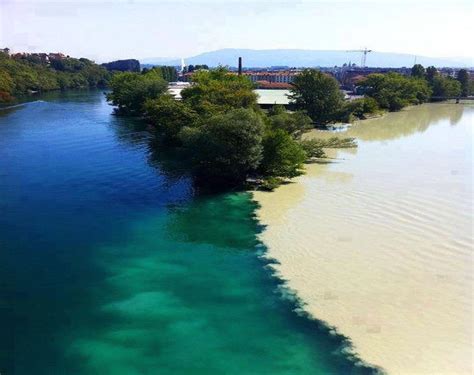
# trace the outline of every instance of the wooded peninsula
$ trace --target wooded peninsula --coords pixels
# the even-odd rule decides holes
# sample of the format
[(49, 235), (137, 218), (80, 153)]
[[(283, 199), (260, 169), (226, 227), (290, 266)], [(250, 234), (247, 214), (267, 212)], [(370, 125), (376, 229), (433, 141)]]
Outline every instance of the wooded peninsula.
[(404, 76), (398, 73), (370, 74), (358, 83), (358, 92), (365, 96), (354, 100), (345, 100), (336, 78), (315, 69), (306, 69), (296, 76), (290, 92), (290, 111), (278, 104), (266, 112), (259, 107), (254, 85), (247, 77), (236, 74), (223, 67), (212, 69), (195, 69), (190, 86), (182, 90), (180, 101), (168, 93), (168, 82), (176, 79), (176, 70), (172, 67), (158, 67), (131, 72), (112, 72), (88, 59), (57, 56), (24, 55), (15, 58), (0, 52), (0, 102), (11, 102), (14, 97), (34, 92), (73, 88), (110, 87), (107, 98), (116, 108), (116, 115), (143, 117), (163, 145), (179, 152), (179, 159), (184, 161), (198, 182), (227, 188), (247, 185), (250, 181), (261, 188), (271, 190), (283, 182), (304, 172), (304, 163), (311, 159), (324, 157), (324, 147), (357, 147), (354, 139), (305, 140), (303, 134), (317, 126), (340, 122), (348, 122), (373, 116), (385, 111), (397, 111), (408, 105), (420, 104), (436, 98), (466, 96), (470, 94), (472, 84), (466, 71), (460, 69), (457, 79), (441, 76), (434, 67), (425, 68), (420, 65), (413, 66), (411, 76)]

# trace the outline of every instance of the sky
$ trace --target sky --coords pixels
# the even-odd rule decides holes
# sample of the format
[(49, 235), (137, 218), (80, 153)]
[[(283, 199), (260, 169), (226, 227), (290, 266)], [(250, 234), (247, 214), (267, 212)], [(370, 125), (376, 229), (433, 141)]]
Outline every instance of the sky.
[(154, 0), (55, 0), (0, 0), (0, 48), (7, 47), (16, 52), (62, 52), (77, 57), (85, 57), (101, 62), (124, 58), (177, 57), (189, 57), (204, 52), (225, 48), (275, 49), (282, 48), (337, 50), (359, 49), (366, 47), (379, 52), (397, 52), (429, 57), (455, 57), (474, 58), (474, 45), (470, 40), (474, 33), (474, 1), (456, 0), (426, 0), (334, 1), (302, 0), (298, 1), (243, 0), (239, 1), (211, 0), (164, 1)]

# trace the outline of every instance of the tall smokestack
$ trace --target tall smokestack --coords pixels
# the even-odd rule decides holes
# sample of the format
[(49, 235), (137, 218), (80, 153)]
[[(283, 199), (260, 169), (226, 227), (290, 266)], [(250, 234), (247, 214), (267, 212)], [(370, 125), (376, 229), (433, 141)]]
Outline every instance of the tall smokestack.
[(241, 75), (242, 73), (242, 57), (239, 57), (238, 60), (238, 75)]

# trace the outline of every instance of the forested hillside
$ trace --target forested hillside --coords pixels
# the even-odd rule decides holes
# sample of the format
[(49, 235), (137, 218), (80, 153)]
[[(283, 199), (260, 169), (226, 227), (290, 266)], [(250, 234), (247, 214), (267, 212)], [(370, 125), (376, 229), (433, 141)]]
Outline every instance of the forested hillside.
[(106, 69), (85, 58), (74, 58), (58, 54), (20, 54), (10, 55), (4, 52), (0, 52), (0, 102), (9, 102), (20, 96), (36, 92), (75, 88), (101, 87), (106, 85), (109, 78), (110, 74)]

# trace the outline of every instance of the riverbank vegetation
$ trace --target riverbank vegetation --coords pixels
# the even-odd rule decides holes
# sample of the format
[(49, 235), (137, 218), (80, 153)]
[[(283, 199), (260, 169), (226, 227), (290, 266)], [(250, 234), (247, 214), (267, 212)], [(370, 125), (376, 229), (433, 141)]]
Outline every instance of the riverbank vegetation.
[(357, 119), (364, 119), (380, 111), (378, 103), (374, 99), (369, 97), (356, 99), (351, 101), (345, 101), (343, 93), (340, 91), (338, 81), (333, 77), (320, 71), (312, 69), (305, 69), (300, 74), (295, 77), (289, 97), (294, 108), (301, 111), (305, 111), (315, 124), (320, 125), (337, 122), (351, 122)]
[(15, 97), (19, 97), (30, 93), (77, 88), (102, 87), (106, 85), (110, 75), (105, 68), (94, 63), (93, 61), (83, 58), (78, 59), (58, 54), (29, 54), (11, 56), (8, 54), (0, 51), (0, 103), (7, 103), (13, 101)]
[(192, 78), (194, 83), (181, 91), (181, 100), (177, 100), (167, 92), (167, 79), (159, 67), (137, 73), (128, 72), (115, 74), (110, 82), (111, 91), (106, 97), (115, 106), (118, 114), (141, 116), (148, 122), (163, 144), (179, 151), (179, 159), (184, 160), (198, 182), (218, 186), (241, 186), (250, 181), (256, 182), (260, 187), (272, 189), (281, 183), (304, 172), (304, 163), (310, 159), (325, 157), (324, 148), (357, 147), (355, 139), (304, 140), (303, 134), (318, 125), (364, 119), (385, 111), (397, 111), (408, 105), (419, 104), (434, 99), (435, 95), (452, 96), (461, 94), (461, 83), (457, 80), (440, 76), (436, 70), (414, 67), (412, 76), (405, 76), (395, 73), (367, 75), (358, 85), (365, 95), (355, 100), (345, 100), (336, 79), (315, 69), (306, 69), (296, 76), (289, 96), (291, 112), (280, 106), (276, 106), (265, 112), (258, 105), (253, 83), (246, 77), (234, 74), (221, 67), (216, 69), (195, 71)]
[(188, 163), (189, 167), (198, 183), (229, 187), (242, 186), (251, 180), (264, 189), (272, 189), (284, 181), (304, 173), (304, 162), (312, 158), (324, 156), (323, 145), (302, 140), (302, 135), (313, 128), (313, 119), (304, 111), (287, 112), (283, 107), (276, 106), (266, 113), (259, 108), (253, 84), (247, 77), (231, 74), (223, 67), (208, 71), (197, 71), (193, 76), (193, 85), (181, 92), (182, 100), (176, 100), (166, 92), (166, 81), (152, 70), (144, 74), (130, 73), (122, 73), (114, 76), (110, 84), (112, 91), (107, 97), (117, 108), (119, 114), (143, 116), (164, 144), (180, 151), (180, 157)]
[(409, 105), (415, 105), (431, 101), (439, 101), (448, 98), (454, 98), (471, 95), (472, 80), (470, 80), (468, 72), (464, 69), (459, 70), (456, 78), (448, 76), (441, 75), (437, 69), (433, 66), (426, 68), (419, 64), (415, 64), (412, 69), (411, 76), (404, 76), (398, 73), (378, 74), (371, 74), (359, 83), (359, 91), (369, 98), (373, 98), (381, 109), (392, 111), (397, 111)]
[(420, 104), (429, 100), (431, 95), (431, 90), (426, 80), (419, 78), (407, 77), (397, 73), (390, 73), (386, 74), (369, 74), (359, 85), (366, 97), (374, 99), (380, 108), (391, 111), (397, 111), (408, 105)]

